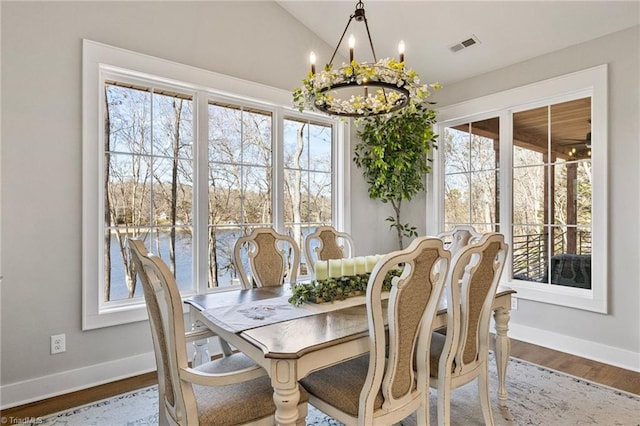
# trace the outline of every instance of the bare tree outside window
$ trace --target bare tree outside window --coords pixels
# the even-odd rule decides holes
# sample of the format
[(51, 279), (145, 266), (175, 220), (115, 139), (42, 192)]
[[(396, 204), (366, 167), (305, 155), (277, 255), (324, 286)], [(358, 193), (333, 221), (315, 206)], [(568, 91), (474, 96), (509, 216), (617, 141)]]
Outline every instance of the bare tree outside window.
[(269, 112), (247, 109), (237, 106), (211, 103), (208, 110), (209, 124), (208, 150), (209, 154), (209, 234), (208, 285), (212, 288), (236, 283), (238, 278), (233, 261), (233, 246), (238, 238), (249, 233), (255, 226), (273, 226), (272, 203), (272, 117)]
[[(513, 279), (591, 289), (592, 170), (590, 136), (591, 98), (583, 98), (513, 113), (512, 176), (511, 213)], [(444, 184), (445, 228), (461, 224), (473, 225), (480, 232), (499, 231), (500, 222), (499, 211), (500, 190), (499, 185), (500, 135), (498, 117), (447, 127), (443, 133), (444, 144)]]
[[(194, 192), (196, 143), (194, 132), (194, 96), (157, 87), (107, 80), (104, 86), (104, 166), (103, 170), (104, 204), (104, 275), (103, 302), (115, 302), (142, 297), (128, 253), (126, 241), (129, 237), (142, 237), (149, 250), (161, 256), (171, 269), (181, 290), (193, 290), (196, 286), (194, 278), (194, 232), (205, 232), (208, 240), (206, 259), (208, 288), (214, 288), (239, 284), (233, 260), (233, 248), (236, 240), (259, 226), (275, 226), (273, 208), (284, 208), (285, 229), (301, 246), (305, 235), (320, 225), (332, 224), (332, 125), (302, 120), (285, 119), (283, 182), (284, 194), (274, 194), (273, 143), (273, 117), (271, 112), (228, 103), (209, 102), (207, 110), (206, 135), (202, 142), (207, 144), (207, 199), (198, 201)], [(196, 231), (193, 218), (196, 202), (208, 204), (207, 230)]]
[(499, 122), (498, 118), (493, 118), (473, 123), (467, 123), (447, 128), (443, 134), (444, 142), (445, 174), (444, 178), (445, 188), (445, 226), (448, 229), (461, 224), (473, 225), (480, 232), (497, 231), (499, 226), (499, 141), (497, 137)]
[[(284, 142), (285, 228), (292, 238), (298, 243), (299, 247), (304, 247), (304, 240), (307, 235), (315, 230), (317, 226), (328, 225), (332, 224), (332, 129), (329, 125), (302, 120), (284, 119)], [(301, 275), (307, 274), (305, 252), (302, 250), (301, 267)]]
[[(192, 101), (188, 96), (158, 91), (150, 88), (107, 82), (105, 86), (105, 145), (104, 180), (105, 228), (104, 273), (105, 279), (103, 299), (109, 301), (137, 297), (136, 275), (126, 249), (126, 238), (134, 236), (143, 237), (152, 249), (163, 257), (180, 283), (184, 285), (191, 285), (191, 258), (177, 251), (191, 253), (193, 180), (192, 151)], [(179, 257), (186, 260), (181, 264), (176, 263)]]
[(591, 98), (582, 98), (518, 112), (513, 115), (514, 152), (513, 189), (513, 277), (521, 280), (591, 289), (591, 204), (592, 200), (590, 132)]

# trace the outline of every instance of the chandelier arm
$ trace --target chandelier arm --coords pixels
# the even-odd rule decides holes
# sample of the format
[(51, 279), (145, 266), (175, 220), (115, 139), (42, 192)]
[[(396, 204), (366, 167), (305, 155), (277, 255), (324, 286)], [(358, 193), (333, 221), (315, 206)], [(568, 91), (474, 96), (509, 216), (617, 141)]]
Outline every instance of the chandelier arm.
[(355, 14), (352, 14), (349, 19), (339, 40), (328, 64), (332, 64), (336, 54), (339, 48), (351, 22), (355, 16)]
[(364, 17), (364, 21), (369, 42), (373, 57), (374, 63), (378, 62), (377, 61), (377, 57), (374, 48), (368, 25), (368, 21), (367, 21), (366, 17)]
[[(377, 63), (377, 58), (373, 44), (368, 25), (368, 21), (365, 15), (364, 20), (365, 26), (369, 41), (374, 61), (374, 63)], [(387, 93), (385, 88), (382, 88), (382, 92), (384, 97), (385, 103), (388, 103), (389, 101), (387, 97)]]

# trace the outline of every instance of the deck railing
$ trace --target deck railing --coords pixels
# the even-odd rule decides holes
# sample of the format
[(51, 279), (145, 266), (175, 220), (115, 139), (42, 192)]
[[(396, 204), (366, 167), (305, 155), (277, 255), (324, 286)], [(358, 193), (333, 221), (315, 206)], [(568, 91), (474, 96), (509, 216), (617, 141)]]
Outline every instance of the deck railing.
[[(537, 233), (531, 234), (514, 235), (512, 244), (513, 262), (513, 277), (527, 280), (540, 282), (545, 281), (548, 255), (547, 249), (548, 233)], [(577, 230), (576, 235), (576, 253), (571, 254), (590, 255), (592, 244), (590, 231)], [(567, 253), (567, 231), (555, 234), (553, 250), (551, 254), (562, 254)]]

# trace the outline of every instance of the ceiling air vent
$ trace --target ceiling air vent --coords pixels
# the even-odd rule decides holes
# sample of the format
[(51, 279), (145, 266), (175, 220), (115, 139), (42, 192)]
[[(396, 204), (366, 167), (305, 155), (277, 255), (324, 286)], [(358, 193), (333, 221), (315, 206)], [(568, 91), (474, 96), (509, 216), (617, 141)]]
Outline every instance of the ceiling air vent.
[(473, 35), (468, 38), (450, 47), (450, 50), (455, 53), (462, 50), (466, 48), (468, 48), (476, 44), (480, 43), (479, 39), (474, 35)]

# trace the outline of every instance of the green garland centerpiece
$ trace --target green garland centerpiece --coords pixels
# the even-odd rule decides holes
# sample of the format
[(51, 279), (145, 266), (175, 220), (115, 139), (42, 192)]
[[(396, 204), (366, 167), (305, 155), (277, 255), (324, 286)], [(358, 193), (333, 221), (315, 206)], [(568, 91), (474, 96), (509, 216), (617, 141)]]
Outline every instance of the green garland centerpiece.
[[(304, 303), (327, 303), (348, 298), (366, 293), (367, 286), (370, 277), (370, 273), (332, 278), (321, 280), (313, 280), (307, 283), (301, 283), (295, 284), (292, 288), (292, 295), (288, 300), (293, 306), (298, 306)], [(383, 283), (383, 291), (390, 291), (392, 286), (392, 278), (401, 275), (402, 269), (392, 269), (387, 274)]]

